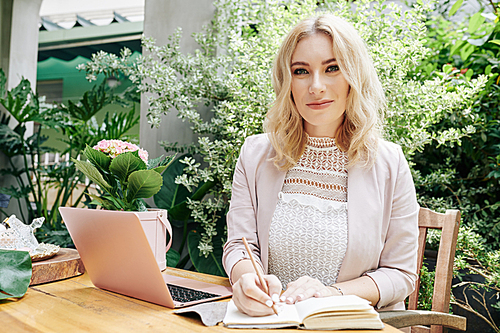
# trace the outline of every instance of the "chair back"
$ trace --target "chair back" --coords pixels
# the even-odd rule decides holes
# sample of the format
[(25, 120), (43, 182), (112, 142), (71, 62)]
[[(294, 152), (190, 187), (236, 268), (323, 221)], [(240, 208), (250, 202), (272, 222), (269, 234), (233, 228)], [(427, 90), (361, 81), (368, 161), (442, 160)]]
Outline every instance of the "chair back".
[[(435, 278), (433, 295), (432, 300), (432, 311), (448, 313), (449, 309), (451, 286), (453, 274), (453, 267), (457, 240), (460, 222), (460, 212), (457, 210), (447, 210), (445, 214), (435, 212), (425, 208), (420, 208), (419, 215), (418, 262), (418, 272), (420, 272), (423, 262), (426, 239), (428, 229), (438, 229), (442, 230), (435, 270)], [(409, 297), (408, 310), (416, 310), (417, 308), (420, 279), (418, 279), (414, 291)], [(443, 333), (443, 326), (431, 325), (430, 329), (423, 327), (412, 327), (412, 333), (417, 332)]]

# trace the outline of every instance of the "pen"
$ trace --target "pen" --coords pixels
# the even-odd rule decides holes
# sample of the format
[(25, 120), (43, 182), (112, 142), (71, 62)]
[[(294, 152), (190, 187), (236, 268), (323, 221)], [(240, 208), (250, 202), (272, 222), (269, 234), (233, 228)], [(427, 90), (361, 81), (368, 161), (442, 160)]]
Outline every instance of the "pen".
[[(250, 249), (246, 239), (245, 237), (242, 237), (242, 240), (248, 253), (253, 266), (256, 273), (260, 281), (260, 282), (264, 289), (264, 292), (270, 296), (267, 284), (264, 279), (258, 268), (257, 264)], [(272, 308), (275, 314), (278, 315), (278, 311), (273, 301), (273, 303)]]

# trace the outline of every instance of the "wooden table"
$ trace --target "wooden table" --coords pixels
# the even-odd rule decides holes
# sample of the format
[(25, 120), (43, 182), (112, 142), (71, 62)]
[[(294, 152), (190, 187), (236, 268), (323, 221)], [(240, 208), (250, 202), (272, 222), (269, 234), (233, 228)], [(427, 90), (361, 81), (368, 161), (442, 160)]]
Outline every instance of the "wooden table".
[[(184, 316), (174, 314), (171, 309), (100, 289), (93, 286), (87, 274), (56, 282), (33, 286), (29, 288), (25, 296), (18, 300), (8, 300), (0, 301), (0, 331), (13, 333), (18, 332), (129, 332), (137, 333), (146, 332), (176, 333), (193, 332), (232, 332), (236, 333), (251, 332), (255, 333), (274, 332), (301, 332), (295, 329), (259, 330), (227, 329), (221, 325), (206, 328), (196, 315)], [(228, 279), (176, 269), (168, 268), (168, 273), (223, 285), (229, 285)], [(334, 331), (351, 333), (362, 332), (370, 332), (396, 333), (401, 331), (387, 325), (383, 331)]]

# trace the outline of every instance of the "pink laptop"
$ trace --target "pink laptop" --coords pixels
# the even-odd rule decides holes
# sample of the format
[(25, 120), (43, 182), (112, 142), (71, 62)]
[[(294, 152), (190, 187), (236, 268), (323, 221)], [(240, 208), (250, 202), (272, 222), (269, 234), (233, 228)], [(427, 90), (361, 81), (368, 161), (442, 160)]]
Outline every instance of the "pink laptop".
[(59, 210), (83, 262), (86, 270), (92, 282), (96, 287), (164, 306), (171, 308), (183, 307), (232, 296), (231, 288), (190, 279), (172, 276), (161, 273), (137, 215), (133, 212), (124, 212), (118, 216), (112, 212), (103, 210), (89, 210), (85, 212), (85, 218), (81, 215), (81, 210), (67, 207), (60, 207)]

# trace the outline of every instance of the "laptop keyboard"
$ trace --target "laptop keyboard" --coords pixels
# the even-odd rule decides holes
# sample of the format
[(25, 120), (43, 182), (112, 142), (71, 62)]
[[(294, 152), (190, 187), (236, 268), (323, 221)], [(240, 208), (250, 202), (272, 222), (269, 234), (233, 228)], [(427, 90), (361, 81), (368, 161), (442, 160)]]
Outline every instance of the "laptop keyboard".
[(168, 288), (173, 300), (179, 302), (185, 303), (187, 302), (206, 299), (221, 296), (219, 295), (213, 294), (205, 292), (198, 290), (188, 288), (175, 285), (167, 284)]

